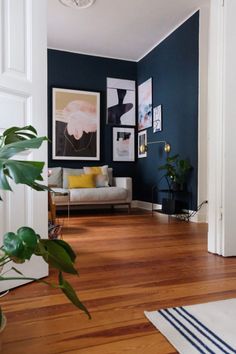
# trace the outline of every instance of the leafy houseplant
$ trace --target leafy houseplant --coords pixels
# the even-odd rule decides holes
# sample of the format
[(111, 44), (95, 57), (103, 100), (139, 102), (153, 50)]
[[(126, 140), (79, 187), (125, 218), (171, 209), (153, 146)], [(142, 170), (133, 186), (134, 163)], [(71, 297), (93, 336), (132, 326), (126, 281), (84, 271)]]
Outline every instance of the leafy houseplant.
[[(89, 312), (79, 299), (75, 291), (68, 281), (64, 277), (64, 273), (78, 275), (75, 265), (76, 255), (68, 243), (61, 240), (54, 240), (42, 239), (31, 227), (23, 226), (15, 232), (7, 232), (3, 237), (3, 243), (0, 247), (0, 281), (11, 280), (35, 280), (51, 286), (51, 287), (60, 289), (75, 306), (83, 311), (90, 317)], [(44, 162), (15, 160), (11, 158), (17, 154), (32, 149), (38, 149), (47, 137), (37, 137), (37, 132), (32, 126), (21, 127), (13, 127), (6, 130), (0, 138), (0, 190), (12, 191), (9, 180), (13, 180), (17, 184), (24, 184), (38, 191), (44, 191), (49, 189), (38, 182), (43, 181), (42, 174)], [(41, 258), (47, 263), (58, 271), (58, 283), (53, 283), (42, 280), (26, 277), (13, 265), (10, 270), (15, 271), (16, 277), (9, 277), (6, 275), (7, 271), (4, 271), (4, 266), (10, 262), (17, 264), (27, 262), (33, 255)], [(5, 318), (0, 308), (0, 328), (5, 322)]]
[(158, 168), (161, 170), (166, 171), (165, 176), (168, 183), (169, 189), (176, 190), (183, 190), (184, 188), (184, 184), (186, 183), (188, 175), (192, 167), (190, 163), (187, 159), (180, 159), (179, 154), (177, 154), (173, 156), (168, 156), (166, 159), (166, 163)]

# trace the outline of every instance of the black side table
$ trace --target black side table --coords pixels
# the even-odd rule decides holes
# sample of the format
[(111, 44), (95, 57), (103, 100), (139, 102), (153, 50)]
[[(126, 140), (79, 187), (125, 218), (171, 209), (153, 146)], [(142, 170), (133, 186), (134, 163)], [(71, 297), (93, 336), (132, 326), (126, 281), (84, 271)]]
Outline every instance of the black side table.
[[(184, 190), (178, 190), (176, 191), (172, 189), (159, 189), (157, 185), (152, 186), (152, 215), (154, 211), (169, 215), (182, 215), (184, 214), (189, 215), (189, 212), (184, 211), (183, 209), (184, 209), (183, 205), (184, 203), (188, 203), (188, 209), (192, 208), (192, 194), (190, 191)], [(155, 192), (158, 194), (163, 194), (167, 197), (162, 199), (162, 209), (154, 209), (154, 200)], [(185, 201), (182, 200), (185, 199)]]

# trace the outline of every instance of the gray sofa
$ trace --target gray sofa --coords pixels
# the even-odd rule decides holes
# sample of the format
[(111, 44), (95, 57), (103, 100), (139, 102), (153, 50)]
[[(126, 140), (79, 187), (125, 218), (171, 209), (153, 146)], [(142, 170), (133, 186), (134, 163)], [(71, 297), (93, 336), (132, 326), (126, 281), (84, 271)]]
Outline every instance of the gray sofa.
[(50, 177), (49, 175), (48, 183), (52, 190), (52, 197), (53, 203), (57, 206), (66, 206), (69, 214), (70, 206), (81, 206), (85, 205), (89, 206), (102, 205), (127, 205), (130, 212), (132, 197), (132, 179), (129, 177), (112, 177), (112, 168), (108, 168), (109, 183), (109, 187), (89, 188), (74, 188), (70, 189), (68, 186), (68, 176), (73, 175), (80, 175), (84, 173), (84, 169), (73, 169), (57, 167), (55, 168), (50, 168)]

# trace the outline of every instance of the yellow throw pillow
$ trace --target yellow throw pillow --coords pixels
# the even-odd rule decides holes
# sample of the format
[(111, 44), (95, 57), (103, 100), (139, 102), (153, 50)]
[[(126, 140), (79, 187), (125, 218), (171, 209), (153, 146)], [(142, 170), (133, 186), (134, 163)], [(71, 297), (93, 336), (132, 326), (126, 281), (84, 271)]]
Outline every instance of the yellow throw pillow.
[(108, 169), (108, 165), (103, 165), (105, 166), (84, 167), (83, 169), (85, 174), (93, 174), (96, 187), (109, 187), (109, 182)]
[(93, 174), (80, 174), (82, 175), (72, 176), (68, 176), (68, 182), (69, 188), (95, 188), (96, 186)]
[(89, 174), (98, 175), (103, 174), (102, 168), (98, 166), (94, 166), (96, 167), (84, 167), (84, 170), (85, 174)]

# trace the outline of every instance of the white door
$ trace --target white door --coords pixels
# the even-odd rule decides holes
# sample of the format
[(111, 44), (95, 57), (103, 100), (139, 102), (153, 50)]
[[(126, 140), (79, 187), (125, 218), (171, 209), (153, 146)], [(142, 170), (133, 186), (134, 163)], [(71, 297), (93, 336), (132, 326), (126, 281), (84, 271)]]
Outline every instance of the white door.
[(236, 209), (236, 141), (235, 137), (236, 127), (236, 101), (235, 97), (236, 87), (236, 28), (235, 24), (236, 0), (211, 0), (210, 40), (209, 81), (209, 136), (209, 177), (208, 181), (209, 189), (209, 219), (208, 248), (210, 252), (225, 256), (236, 256), (236, 219), (235, 215)]
[[(0, 0), (0, 99), (0, 132), (11, 126), (18, 126), (33, 125), (37, 130), (40, 136), (47, 134), (47, 81), (46, 77), (47, 69), (47, 33), (46, 17), (47, 13), (46, 0)], [(47, 192), (36, 192), (27, 187), (13, 185), (14, 192), (0, 192), (4, 200), (0, 205), (0, 246), (2, 242), (3, 234), (8, 231), (15, 231), (21, 226), (29, 226), (33, 228), (43, 237), (47, 238)], [(18, 268), (27, 276), (39, 278), (48, 275), (48, 266), (36, 257)], [(19, 158), (31, 160), (47, 161), (47, 148), (45, 142), (43, 147)], [(19, 281), (0, 282), (0, 291), (20, 285)], [(44, 173), (46, 177), (46, 168)]]

